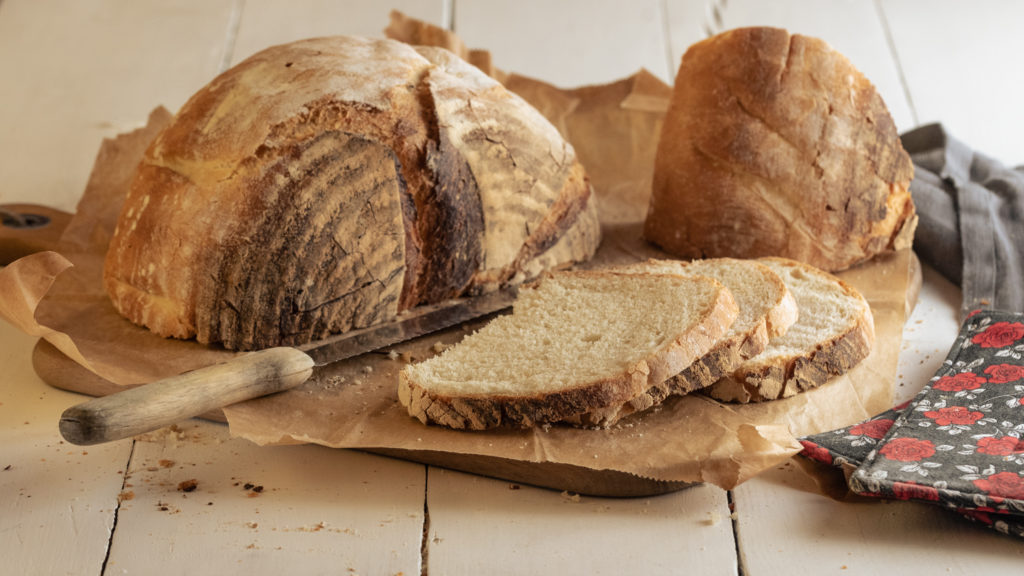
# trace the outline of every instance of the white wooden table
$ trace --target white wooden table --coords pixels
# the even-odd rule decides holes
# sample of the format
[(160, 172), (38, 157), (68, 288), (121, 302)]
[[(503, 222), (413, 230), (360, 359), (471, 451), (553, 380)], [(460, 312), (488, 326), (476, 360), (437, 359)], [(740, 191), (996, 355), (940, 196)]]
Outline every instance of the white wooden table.
[[(62, 442), (55, 426), (61, 411), (83, 398), (50, 388), (35, 375), (29, 359), (34, 340), (0, 322), (0, 573), (9, 574), (617, 574), (1005, 574), (1020, 573), (1024, 544), (927, 506), (903, 503), (840, 503), (821, 496), (794, 463), (788, 462), (727, 493), (710, 485), (643, 499), (568, 498), (560, 493), (360, 453), (309, 446), (262, 448), (228, 437), (226, 427), (197, 420), (140, 438), (85, 449)], [(670, 83), (685, 47), (711, 32), (742, 25), (769, 24), (824, 38), (844, 53), (878, 86), (900, 129), (941, 120), (961, 139), (1009, 164), (1024, 162), (1021, 57), (1024, 53), (1024, 4), (995, 0), (728, 0), (709, 5), (702, 0), (567, 1), (521, 0), (291, 0), (61, 1), (1, 0), (0, 13), (0, 203), (31, 202), (74, 210), (101, 139), (141, 125), (155, 103), (174, 109), (215, 74), (264, 46), (307, 36), (343, 33), (380, 36), (390, 7), (457, 31), (469, 46), (490, 49), (498, 66), (565, 87), (612, 81), (644, 67)], [(922, 300), (906, 327), (896, 394), (901, 400), (915, 393), (941, 362), (957, 330), (958, 290), (926, 268)], [(194, 492), (179, 491), (179, 482), (199, 480)]]

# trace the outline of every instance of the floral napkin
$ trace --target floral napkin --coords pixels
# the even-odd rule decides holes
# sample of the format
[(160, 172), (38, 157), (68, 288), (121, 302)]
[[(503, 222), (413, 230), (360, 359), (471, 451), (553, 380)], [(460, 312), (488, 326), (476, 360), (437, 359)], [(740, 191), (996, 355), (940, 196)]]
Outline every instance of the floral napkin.
[(968, 317), (941, 368), (914, 400), (856, 425), (802, 439), (803, 456), (852, 471), (847, 480), (853, 492), (863, 495), (939, 504), (1008, 534), (1024, 538), (1024, 375), (1024, 314), (983, 310)]
[(904, 133), (901, 138), (916, 167), (910, 189), (920, 218), (914, 248), (919, 257), (962, 288), (961, 329), (945, 361), (926, 387), (910, 402), (854, 426), (801, 439), (806, 457), (842, 468), (853, 491), (863, 495), (927, 502), (943, 506), (1009, 534), (1024, 536), (1024, 313), (1024, 167), (1009, 168), (955, 139), (938, 123)]

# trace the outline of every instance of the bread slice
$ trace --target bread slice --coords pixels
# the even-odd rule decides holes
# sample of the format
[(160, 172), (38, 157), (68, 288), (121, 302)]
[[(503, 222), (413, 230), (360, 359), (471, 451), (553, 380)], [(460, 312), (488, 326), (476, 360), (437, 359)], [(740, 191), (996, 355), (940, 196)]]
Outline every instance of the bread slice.
[(796, 300), (779, 275), (766, 265), (753, 260), (719, 258), (689, 262), (666, 260), (651, 260), (616, 269), (623, 272), (646, 274), (677, 274), (687, 276), (705, 276), (721, 282), (732, 294), (739, 308), (738, 317), (722, 339), (707, 353), (681, 372), (654, 386), (639, 396), (618, 407), (589, 414), (582, 418), (580, 424), (607, 426), (632, 413), (644, 410), (659, 403), (670, 395), (683, 395), (710, 386), (723, 376), (733, 372), (744, 361), (763, 352), (771, 339), (782, 335), (798, 319)]
[(785, 398), (818, 386), (830, 379), (848, 371), (870, 354), (874, 341), (874, 326), (870, 306), (858, 291), (832, 275), (806, 264), (781, 258), (767, 258), (759, 260), (780, 275), (795, 297), (799, 311), (799, 319), (784, 335), (772, 340), (766, 350), (705, 390), (708, 395), (721, 401), (745, 403)]
[(521, 292), (511, 315), (501, 316), (440, 355), (401, 370), (398, 397), (410, 414), (425, 423), (431, 422), (458, 429), (484, 429), (502, 426), (526, 427), (558, 421), (606, 407), (620, 405), (680, 371), (707, 352), (723, 337), (739, 312), (728, 289), (708, 278), (649, 274), (642, 275), (607, 272), (566, 272), (553, 274)]

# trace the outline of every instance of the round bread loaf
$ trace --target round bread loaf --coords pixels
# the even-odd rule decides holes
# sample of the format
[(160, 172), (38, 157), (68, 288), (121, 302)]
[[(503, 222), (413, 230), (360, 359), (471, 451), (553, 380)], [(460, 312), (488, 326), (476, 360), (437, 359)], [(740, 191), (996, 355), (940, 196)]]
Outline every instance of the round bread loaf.
[(888, 110), (872, 84), (846, 58), (820, 40), (772, 28), (746, 28), (729, 31), (693, 45), (683, 56), (657, 151), (651, 200), (644, 230), (645, 238), (682, 258), (784, 256), (832, 271), (845, 269), (884, 251), (909, 247), (917, 220), (908, 187), (914, 171)]
[(595, 201), (573, 149), (535, 109), (478, 70), (442, 49), (415, 47), (393, 41), (331, 36), (268, 48), (223, 73), (193, 96), (149, 147), (133, 181), (107, 255), (103, 280), (118, 312), (161, 335), (245, 349), (298, 344), (394, 318), (401, 310), (522, 280), (550, 268), (591, 257), (599, 241)]

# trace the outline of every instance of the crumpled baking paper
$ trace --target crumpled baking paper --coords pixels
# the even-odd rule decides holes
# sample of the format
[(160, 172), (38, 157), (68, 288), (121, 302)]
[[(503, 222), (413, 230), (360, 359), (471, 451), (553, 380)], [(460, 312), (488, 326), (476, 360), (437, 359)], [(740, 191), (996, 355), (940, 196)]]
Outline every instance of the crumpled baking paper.
[[(456, 328), (393, 347), (393, 354), (373, 353), (318, 369), (306, 384), (283, 393), (230, 406), (223, 411), (232, 433), (260, 444), (314, 443), (328, 446), (405, 454), (415, 460), (417, 454), (447, 454), (449, 462), (480, 457), (532, 464), (565, 464), (586, 472), (614, 471), (661, 482), (712, 483), (727, 490), (801, 451), (796, 437), (833, 429), (865, 419), (890, 406), (903, 327), (911, 255), (907, 251), (882, 257), (838, 275), (862, 291), (872, 306), (878, 336), (872, 354), (849, 374), (793, 398), (754, 405), (725, 405), (697, 394), (669, 399), (660, 406), (632, 416), (607, 429), (583, 429), (557, 425), (524, 430), (465, 432), (424, 425), (409, 416), (396, 398), (398, 373), (405, 362), (421, 360), (458, 340), (479, 324)], [(69, 362), (77, 363), (104, 381), (106, 386), (49, 378), (53, 386), (103, 394), (114, 386), (137, 385), (228, 359), (236, 353), (195, 343), (160, 338), (118, 316), (101, 288), (102, 258), (133, 171), (147, 144), (172, 116), (161, 107), (153, 112), (146, 127), (104, 142), (75, 217), (54, 252), (34, 253), (0, 271), (0, 315), (26, 333), (45, 339)], [(563, 90), (514, 74), (501, 74), (507, 85), (547, 115), (575, 147), (595, 186), (602, 218), (603, 244), (589, 267), (594, 268), (665, 256), (641, 238), (661, 121), (671, 89), (644, 70), (631, 77), (605, 85)]]

